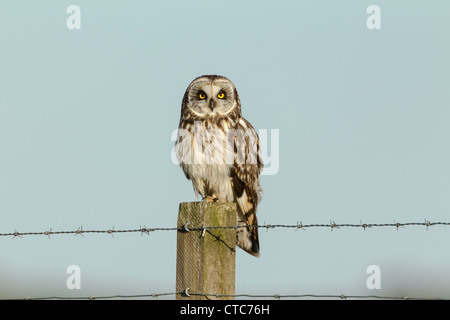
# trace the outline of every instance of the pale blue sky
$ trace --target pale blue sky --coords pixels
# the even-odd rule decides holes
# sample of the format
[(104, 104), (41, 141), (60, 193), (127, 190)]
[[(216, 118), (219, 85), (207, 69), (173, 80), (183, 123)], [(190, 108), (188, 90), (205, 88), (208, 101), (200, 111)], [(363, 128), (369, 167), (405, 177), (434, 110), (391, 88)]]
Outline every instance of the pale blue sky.
[[(311, 223), (373, 223), (450, 221), (450, 80), (449, 2), (367, 1), (123, 1), (1, 1), (0, 6), (0, 232), (91, 229), (127, 229), (176, 226), (178, 203), (195, 200), (191, 184), (171, 159), (171, 133), (178, 125), (182, 95), (192, 79), (203, 74), (221, 74), (233, 80), (240, 94), (243, 114), (257, 129), (279, 129), (279, 173), (261, 178), (264, 195), (258, 214), (260, 223), (280, 224)], [(236, 293), (271, 294), (302, 294), (393, 295), (450, 298), (450, 239), (448, 227), (436, 226), (427, 231), (424, 227), (361, 229), (260, 230), (261, 259), (237, 251)], [(0, 297), (85, 296), (166, 292), (175, 291), (176, 232), (155, 232), (148, 235), (130, 234), (73, 236), (69, 235), (10, 237), (0, 237)], [(81, 30), (66, 29), (66, 8), (73, 3), (81, 7)], [(81, 290), (66, 289), (66, 267), (74, 264), (81, 267)], [(366, 29), (367, 7), (373, 3), (381, 7), (381, 30)], [(367, 267), (374, 264), (381, 267), (381, 290), (366, 289)]]

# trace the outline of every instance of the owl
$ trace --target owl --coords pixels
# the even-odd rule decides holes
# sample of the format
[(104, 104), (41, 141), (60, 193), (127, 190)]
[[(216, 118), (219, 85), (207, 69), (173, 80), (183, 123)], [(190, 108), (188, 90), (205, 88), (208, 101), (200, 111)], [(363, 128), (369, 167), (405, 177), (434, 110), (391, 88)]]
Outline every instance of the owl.
[(249, 254), (258, 257), (260, 252), (258, 232), (256, 215), (258, 204), (261, 200), (262, 190), (259, 179), (263, 166), (258, 135), (254, 128), (241, 114), (241, 105), (237, 90), (232, 82), (227, 77), (216, 75), (203, 75), (193, 80), (189, 85), (183, 97), (181, 108), (181, 115), (175, 149), (180, 165), (187, 178), (192, 181), (194, 191), (196, 196), (200, 195), (204, 201), (221, 202), (235, 202), (237, 206), (237, 222), (241, 227), (237, 228), (236, 244)]

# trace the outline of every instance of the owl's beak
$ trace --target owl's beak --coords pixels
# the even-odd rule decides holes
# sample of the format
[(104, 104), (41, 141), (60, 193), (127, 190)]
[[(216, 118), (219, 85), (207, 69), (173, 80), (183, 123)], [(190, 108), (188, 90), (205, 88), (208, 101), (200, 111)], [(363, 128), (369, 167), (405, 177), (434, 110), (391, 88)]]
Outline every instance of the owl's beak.
[(211, 110), (212, 112), (214, 108), (214, 100), (212, 99), (210, 99), (209, 103), (209, 107)]

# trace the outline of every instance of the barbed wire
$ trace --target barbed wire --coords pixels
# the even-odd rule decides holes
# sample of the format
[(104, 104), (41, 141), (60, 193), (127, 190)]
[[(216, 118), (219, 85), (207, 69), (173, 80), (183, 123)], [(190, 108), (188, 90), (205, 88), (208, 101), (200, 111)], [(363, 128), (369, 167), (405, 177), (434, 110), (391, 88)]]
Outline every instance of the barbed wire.
[(402, 223), (398, 222), (388, 223), (362, 223), (356, 224), (344, 223), (340, 224), (333, 221), (327, 224), (302, 224), (300, 221), (295, 224), (273, 224), (251, 225), (214, 226), (210, 226), (190, 227), (188, 223), (180, 227), (156, 227), (148, 228), (145, 226), (134, 229), (122, 229), (116, 230), (113, 225), (112, 229), (98, 230), (83, 230), (82, 226), (77, 228), (76, 230), (60, 231), (53, 231), (51, 227), (48, 231), (30, 232), (20, 232), (14, 229), (14, 232), (4, 233), (0, 233), (0, 237), (17, 237), (43, 235), (50, 237), (52, 235), (67, 235), (71, 234), (75, 236), (77, 235), (84, 236), (84, 234), (90, 234), (94, 233), (99, 234), (109, 234), (113, 236), (117, 233), (131, 233), (150, 234), (150, 232), (161, 231), (177, 231), (181, 232), (202, 231), (216, 229), (236, 229), (249, 227), (269, 230), (270, 229), (280, 228), (295, 229), (295, 231), (302, 228), (302, 230), (318, 228), (329, 228), (332, 232), (334, 229), (345, 228), (361, 228), (365, 230), (371, 228), (393, 227), (397, 229), (409, 226), (425, 226), (427, 231), (430, 226), (450, 226), (450, 222), (431, 222), (426, 219), (422, 222), (412, 222)]
[[(113, 228), (104, 230), (83, 230), (82, 226), (75, 230), (61, 231), (53, 231), (51, 227), (48, 231), (34, 232), (20, 232), (16, 231), (8, 233), (0, 233), (0, 236), (6, 237), (11, 236), (14, 238), (18, 237), (38, 235), (44, 235), (50, 237), (50, 235), (80, 235), (93, 233), (100, 234), (109, 234), (114, 237), (114, 233), (132, 233), (149, 234), (156, 231), (176, 231), (181, 232), (202, 231), (214, 229), (235, 229), (248, 227), (261, 228), (267, 230), (277, 228), (300, 229), (304, 230), (314, 228), (328, 228), (332, 231), (341, 228), (361, 228), (365, 230), (369, 228), (374, 228), (393, 227), (397, 229), (409, 226), (425, 226), (427, 231), (431, 226), (450, 226), (450, 222), (431, 222), (425, 218), (424, 222), (413, 222), (401, 223), (397, 222), (389, 223), (365, 223), (353, 224), (345, 223), (339, 224), (331, 220), (329, 224), (302, 224), (300, 221), (295, 224), (273, 224), (251, 225), (211, 226), (190, 227), (188, 223), (180, 227), (157, 227), (147, 228), (145, 225), (135, 229), (121, 229), (117, 230)], [(393, 300), (447, 300), (439, 297), (431, 298), (400, 296), (361, 295), (331, 294), (248, 294), (244, 293), (229, 295), (225, 295), (212, 293), (192, 292), (188, 288), (182, 291), (158, 293), (125, 295), (93, 296), (83, 296), (65, 297), (59, 296), (15, 298), (2, 300), (92, 300), (115, 299), (129, 299), (148, 298), (157, 299), (164, 296), (172, 296), (180, 294), (186, 297), (191, 296), (201, 296), (207, 299), (236, 298), (274, 299), (278, 300), (283, 299), (340, 299), (344, 300), (351, 299), (370, 299)]]
[(148, 298), (157, 299), (163, 296), (173, 296), (178, 294), (185, 298), (192, 296), (201, 296), (208, 300), (212, 299), (235, 298), (252, 298), (259, 299), (263, 298), (279, 300), (284, 299), (339, 299), (343, 300), (354, 299), (370, 299), (393, 300), (449, 300), (444, 298), (432, 298), (401, 296), (360, 295), (350, 295), (342, 294), (338, 295), (334, 294), (249, 294), (245, 293), (233, 294), (218, 294), (212, 293), (192, 292), (191, 293), (187, 287), (185, 290), (172, 292), (144, 294), (124, 295), (96, 296), (68, 296), (64, 297), (60, 296), (38, 297), (33, 298), (31, 297), (22, 298), (4, 299), (5, 300), (95, 300), (118, 299), (127, 299)]

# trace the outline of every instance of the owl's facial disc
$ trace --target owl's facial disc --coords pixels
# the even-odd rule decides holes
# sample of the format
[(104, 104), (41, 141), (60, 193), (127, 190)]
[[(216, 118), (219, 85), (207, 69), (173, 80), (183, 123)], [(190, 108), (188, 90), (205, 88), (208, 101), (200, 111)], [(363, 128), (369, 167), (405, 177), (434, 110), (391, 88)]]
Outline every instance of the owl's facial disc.
[(198, 115), (203, 117), (219, 115), (225, 115), (233, 109), (235, 100), (234, 91), (229, 82), (224, 80), (216, 80), (211, 82), (210, 80), (199, 80), (191, 86), (189, 97), (189, 108)]

